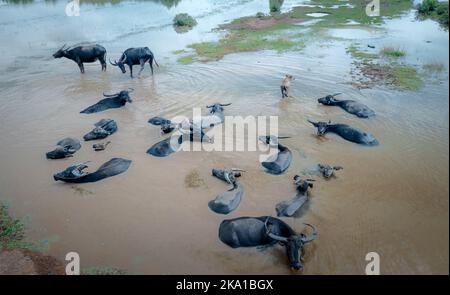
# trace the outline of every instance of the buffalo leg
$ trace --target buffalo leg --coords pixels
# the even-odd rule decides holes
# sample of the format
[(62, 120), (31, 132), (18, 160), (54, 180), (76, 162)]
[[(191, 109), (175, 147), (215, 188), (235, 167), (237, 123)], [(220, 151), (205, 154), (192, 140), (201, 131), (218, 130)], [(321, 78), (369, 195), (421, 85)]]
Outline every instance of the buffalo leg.
[(154, 71), (153, 68), (153, 58), (152, 56), (149, 60), (149, 64), (151, 69), (152, 76)]
[(133, 78), (133, 76), (132, 65), (129, 65), (130, 73), (130, 77)]
[(138, 76), (140, 76), (144, 68), (145, 64), (145, 60), (141, 59), (140, 60), (140, 64), (141, 68), (138, 74)]
[(80, 69), (80, 72), (82, 73), (86, 72), (84, 70), (84, 66), (82, 62), (78, 62), (78, 65)]
[(101, 64), (102, 70), (102, 71), (106, 71), (106, 65), (107, 67), (104, 57), (100, 57), (99, 60)]

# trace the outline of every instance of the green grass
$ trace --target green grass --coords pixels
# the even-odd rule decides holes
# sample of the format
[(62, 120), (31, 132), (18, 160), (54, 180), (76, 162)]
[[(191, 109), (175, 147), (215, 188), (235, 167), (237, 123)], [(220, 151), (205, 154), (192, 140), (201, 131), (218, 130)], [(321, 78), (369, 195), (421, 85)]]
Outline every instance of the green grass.
[(351, 55), (354, 58), (360, 60), (366, 61), (376, 59), (378, 58), (378, 55), (373, 53), (363, 51), (358, 48), (356, 44), (353, 44), (347, 48), (347, 53)]
[(432, 72), (436, 73), (443, 72), (445, 69), (445, 65), (441, 63), (428, 63), (430, 64), (425, 64), (423, 65), (423, 69), (428, 72)]
[(8, 207), (0, 202), (0, 248), (10, 248), (15, 245), (23, 242), (24, 236), (25, 227), (23, 223), (18, 219), (16, 219), (10, 216), (8, 211)]
[(193, 55), (188, 55), (190, 56), (186, 56), (178, 58), (177, 61), (180, 64), (185, 65), (190, 64), (196, 61), (195, 56)]
[[(321, 22), (317, 23), (317, 26), (330, 27), (346, 24), (349, 20), (353, 20), (363, 24), (379, 24), (383, 22), (383, 18), (390, 18), (401, 14), (412, 8), (413, 4), (411, 0), (380, 0), (380, 7), (381, 15), (378, 17), (371, 17), (367, 15), (365, 11), (367, 3), (371, 1), (357, 0), (350, 0), (344, 3), (340, 3), (334, 0), (312, 0), (308, 4), (323, 6), (319, 8), (315, 7), (296, 7), (289, 13), (293, 17), (307, 19), (312, 19), (306, 14), (317, 12), (326, 13), (330, 15), (322, 18)], [(340, 4), (344, 4), (346, 3), (352, 4), (353, 8), (346, 6), (342, 6), (338, 8), (332, 8), (333, 5)]]
[(420, 89), (423, 85), (423, 81), (419, 76), (417, 71), (414, 67), (410, 66), (402, 65), (395, 65), (392, 70), (392, 84), (396, 87), (403, 90), (407, 90), (416, 91)]
[(403, 57), (406, 56), (406, 52), (400, 49), (391, 47), (386, 47), (381, 50), (381, 54), (386, 57), (397, 58)]
[(444, 27), (448, 28), (449, 24), (449, 2), (439, 2), (436, 0), (425, 0), (417, 6), (418, 14), (419, 18), (425, 19), (429, 18), (437, 21)]
[(179, 27), (191, 27), (191, 28), (197, 25), (197, 21), (191, 16), (186, 13), (182, 13), (178, 14), (174, 17), (173, 22), (174, 26)]
[[(197, 60), (205, 61), (222, 59), (225, 55), (233, 53), (257, 51), (262, 50), (274, 50), (278, 52), (292, 51), (302, 49), (308, 41), (322, 29), (345, 25), (350, 19), (363, 24), (379, 24), (384, 20), (380, 17), (370, 17), (365, 14), (365, 0), (350, 0), (346, 3), (352, 4), (354, 8), (344, 6), (334, 9), (330, 7), (337, 4), (335, 0), (311, 0), (309, 4), (321, 5), (325, 8), (307, 7), (297, 7), (286, 13), (278, 13), (271, 16), (265, 16), (260, 13), (256, 16), (249, 16), (237, 19), (226, 25), (221, 26), (222, 29), (227, 29), (229, 33), (216, 42), (207, 42), (191, 44), (187, 47), (195, 50), (196, 56), (181, 57), (178, 63), (187, 64)], [(412, 0), (381, 0), (381, 8), (384, 17), (392, 17), (401, 14), (412, 7)], [(301, 28), (292, 23), (314, 19), (306, 14), (319, 11), (330, 14), (319, 22), (309, 27), (311, 31), (299, 35)], [(361, 59), (373, 59), (379, 56), (359, 50), (351, 50), (352, 56)], [(245, 24), (251, 23), (255, 24), (256, 21), (268, 21), (270, 25), (256, 28)]]

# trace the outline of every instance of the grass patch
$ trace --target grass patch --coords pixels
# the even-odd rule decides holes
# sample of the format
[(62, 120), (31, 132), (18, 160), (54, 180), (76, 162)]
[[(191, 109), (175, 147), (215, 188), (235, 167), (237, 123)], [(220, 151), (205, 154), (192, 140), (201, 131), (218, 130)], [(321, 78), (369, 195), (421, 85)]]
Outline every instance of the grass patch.
[(182, 13), (178, 14), (174, 17), (173, 22), (174, 26), (181, 27), (191, 27), (191, 28), (198, 24), (197, 23), (197, 22), (193, 17), (186, 13)]
[[(205, 42), (192, 44), (188, 47), (195, 50), (197, 60), (221, 60), (226, 54), (264, 50), (273, 50), (280, 52), (303, 49), (307, 39), (317, 35), (318, 30), (325, 28), (333, 28), (337, 26), (345, 26), (349, 20), (357, 21), (363, 25), (368, 24), (382, 23), (383, 19), (379, 17), (370, 17), (365, 14), (365, 7), (369, 0), (350, 0), (340, 4), (333, 0), (312, 0), (307, 4), (316, 5), (318, 7), (295, 7), (290, 12), (267, 15), (259, 13), (255, 16), (242, 17), (219, 27), (229, 32), (217, 42)], [(412, 7), (412, 0), (381, 0), (381, 8), (384, 18), (399, 15)], [(328, 15), (318, 22), (310, 26), (307, 33), (302, 32), (303, 28), (295, 24), (300, 22), (315, 19), (307, 14), (319, 11)], [(361, 59), (369, 59), (378, 58), (375, 54), (352, 50), (352, 55)], [(191, 62), (191, 58), (185, 57), (178, 62)], [(279, 3), (283, 1), (270, 1), (270, 5)], [(345, 5), (350, 3), (352, 6)]]
[(198, 172), (199, 171), (193, 170), (185, 177), (185, 183), (186, 187), (191, 188), (197, 188), (205, 185), (205, 183)]
[(397, 58), (403, 57), (406, 56), (406, 52), (400, 49), (391, 47), (386, 47), (381, 50), (381, 54), (386, 57)]
[(177, 50), (173, 51), (173, 54), (178, 55), (184, 54), (188, 52), (189, 51), (187, 51), (183, 49), (181, 50)]
[(195, 57), (194, 55), (190, 55), (188, 56), (182, 57), (178, 59), (177, 60), (178, 63), (184, 65), (190, 64), (196, 61)]
[(366, 61), (375, 59), (379, 58), (377, 54), (364, 51), (360, 50), (357, 46), (356, 44), (352, 44), (352, 45), (348, 47), (346, 52), (352, 56), (353, 58)]
[(423, 82), (420, 78), (417, 71), (414, 67), (402, 65), (398, 65), (393, 67), (392, 72), (392, 84), (398, 88), (405, 90), (417, 91), (423, 86)]
[(269, 4), (270, 12), (272, 13), (276, 13), (281, 11), (281, 8), (283, 4), (284, 0), (269, 0)]
[(440, 2), (436, 0), (425, 0), (417, 6), (417, 11), (419, 19), (432, 19), (439, 22), (442, 26), (448, 29), (449, 23), (449, 2)]
[(428, 63), (430, 64), (425, 64), (423, 65), (423, 69), (428, 72), (432, 72), (437, 73), (443, 72), (445, 69), (445, 68), (444, 64), (440, 63)]
[(127, 273), (125, 270), (117, 268), (111, 267), (91, 267), (89, 268), (85, 268), (81, 270), (81, 275), (126, 275)]
[(19, 243), (24, 239), (24, 235), (25, 227), (23, 223), (18, 219), (16, 219), (10, 216), (8, 211), (8, 207), (0, 202), (0, 249), (7, 248), (9, 249), (12, 246)]

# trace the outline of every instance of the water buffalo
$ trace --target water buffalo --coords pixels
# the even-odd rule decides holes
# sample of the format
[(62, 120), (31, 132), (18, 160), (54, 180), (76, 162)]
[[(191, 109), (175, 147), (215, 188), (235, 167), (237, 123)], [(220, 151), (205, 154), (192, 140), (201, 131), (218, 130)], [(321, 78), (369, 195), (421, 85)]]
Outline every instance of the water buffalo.
[(110, 119), (103, 119), (98, 122), (94, 124), (95, 128), (83, 137), (85, 141), (87, 141), (101, 139), (105, 138), (112, 134), (116, 132), (118, 128), (117, 124), (114, 120)]
[(81, 113), (85, 114), (89, 114), (103, 111), (112, 108), (119, 108), (125, 105), (127, 102), (132, 103), (132, 100), (129, 95), (130, 92), (134, 90), (130, 89), (128, 90), (124, 90), (114, 94), (108, 94), (102, 93), (105, 98), (93, 105), (80, 112)]
[(367, 118), (375, 116), (375, 112), (365, 105), (361, 103), (357, 102), (353, 100), (341, 100), (335, 99), (335, 96), (342, 94), (340, 92), (335, 94), (326, 96), (318, 99), (318, 102), (324, 105), (331, 106), (338, 106), (340, 107), (349, 113), (357, 116), (361, 118)]
[(344, 168), (340, 166), (332, 166), (325, 164), (318, 164), (319, 171), (325, 179), (326, 178), (332, 178), (330, 177), (334, 176), (334, 172), (340, 170)]
[(207, 106), (210, 110), (211, 115), (207, 116), (202, 116), (201, 123), (202, 128), (211, 128), (224, 122), (225, 118), (224, 111), (224, 106), (228, 106), (232, 104), (231, 103), (223, 104), (219, 103), (215, 103), (215, 104)]
[(269, 157), (267, 160), (261, 163), (264, 168), (266, 168), (269, 173), (277, 175), (282, 173), (289, 167), (292, 160), (292, 153), (289, 149), (278, 142), (278, 139), (289, 138), (289, 137), (262, 136), (261, 136), (260, 135), (259, 140), (266, 144), (270, 145), (272, 147), (278, 147), (278, 153)]
[(87, 162), (79, 164), (73, 165), (61, 172), (57, 173), (53, 176), (55, 181), (61, 181), (71, 183), (83, 183), (94, 182), (110, 177), (120, 174), (127, 171), (132, 161), (120, 158), (113, 158), (99, 167), (96, 171), (92, 173), (84, 172), (84, 169), (88, 168)]
[(229, 170), (212, 169), (212, 175), (234, 186), (229, 190), (219, 195), (213, 200), (208, 203), (209, 208), (213, 211), (220, 214), (227, 214), (235, 210), (239, 205), (241, 201), (244, 190), (243, 186), (238, 182), (236, 178), (241, 176), (241, 172), (244, 170), (238, 169), (233, 168)]
[(222, 221), (219, 228), (219, 239), (224, 243), (232, 248), (247, 247), (253, 247), (269, 245), (273, 245), (278, 242), (286, 248), (286, 253), (290, 263), (291, 268), (298, 270), (303, 267), (301, 262), (304, 250), (304, 245), (316, 239), (318, 234), (318, 230), (315, 226), (305, 223), (305, 225), (313, 228), (313, 233), (308, 236), (302, 233), (298, 234), (287, 224), (280, 219), (267, 216), (259, 217), (243, 217)]
[(349, 141), (359, 144), (370, 146), (375, 146), (379, 144), (378, 140), (372, 135), (361, 130), (345, 124), (332, 124), (330, 120), (327, 124), (327, 122), (315, 122), (307, 120), (317, 128), (317, 135), (322, 136), (329, 132), (334, 133)]
[(177, 152), (181, 149), (183, 142), (188, 141), (192, 141), (209, 142), (213, 141), (201, 130), (196, 128), (191, 124), (186, 128), (178, 128), (177, 130), (179, 133), (171, 136), (155, 144), (147, 150), (148, 154), (158, 157), (166, 157), (173, 153)]
[(94, 45), (84, 45), (73, 47), (65, 48), (66, 45), (64, 45), (55, 53), (53, 55), (54, 58), (60, 58), (64, 57), (72, 60), (77, 63), (80, 69), (81, 73), (85, 73), (83, 63), (91, 63), (99, 60), (101, 64), (102, 71), (106, 71), (106, 64), (105, 60), (106, 56), (106, 49), (100, 45), (96, 44)]
[(114, 63), (110, 61), (111, 65), (117, 66), (121, 69), (122, 73), (126, 73), (125, 65), (128, 65), (130, 70), (130, 75), (133, 79), (133, 73), (132, 69), (133, 65), (140, 65), (141, 67), (140, 71), (139, 71), (138, 75), (140, 75), (144, 68), (146, 62), (148, 62), (150, 66), (152, 74), (153, 76), (153, 61), (159, 67), (158, 63), (157, 63), (151, 50), (147, 47), (140, 47), (136, 48), (130, 48), (124, 51), (119, 60), (114, 62)]
[(73, 156), (73, 154), (81, 148), (81, 144), (79, 140), (74, 138), (66, 138), (62, 140), (61, 140), (57, 143), (57, 147), (52, 151), (46, 153), (46, 158), (49, 159), (60, 159)]
[(309, 198), (308, 192), (309, 188), (313, 188), (312, 179), (308, 179), (304, 180), (300, 178), (297, 174), (294, 178), (294, 182), (296, 186), (297, 191), (296, 196), (289, 200), (281, 202), (276, 205), (276, 211), (278, 217), (290, 217), (294, 215), (305, 203)]

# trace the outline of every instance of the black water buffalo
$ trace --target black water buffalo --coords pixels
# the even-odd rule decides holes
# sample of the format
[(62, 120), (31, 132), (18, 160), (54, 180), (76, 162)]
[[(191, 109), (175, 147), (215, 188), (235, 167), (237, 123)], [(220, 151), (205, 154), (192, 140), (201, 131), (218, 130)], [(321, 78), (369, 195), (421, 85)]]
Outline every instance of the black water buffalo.
[(349, 141), (359, 144), (370, 146), (375, 146), (379, 144), (378, 140), (372, 135), (354, 127), (344, 124), (332, 124), (330, 120), (327, 124), (327, 122), (315, 122), (307, 120), (317, 128), (317, 135), (322, 136), (329, 132), (334, 133)]
[(147, 151), (147, 153), (153, 156), (160, 157), (166, 157), (173, 153), (177, 152), (181, 149), (183, 142), (188, 141), (195, 142), (193, 141), (207, 142), (211, 142), (211, 139), (203, 132), (204, 131), (194, 127), (191, 123), (185, 128), (177, 128), (178, 133), (171, 136), (161, 141), (156, 143), (151, 147)]
[(102, 93), (105, 98), (93, 105), (80, 112), (80, 113), (89, 114), (103, 111), (112, 108), (119, 108), (125, 105), (127, 102), (132, 103), (132, 99), (130, 98), (129, 93), (133, 90), (131, 89), (127, 90), (124, 90), (114, 94), (108, 94)]
[(315, 180), (309, 179), (303, 180), (300, 176), (296, 175), (294, 178), (294, 183), (296, 186), (297, 193), (292, 199), (278, 203), (276, 206), (277, 217), (290, 217), (294, 215), (306, 202), (309, 198), (308, 192), (309, 188), (313, 188), (313, 184), (311, 182)]
[(113, 158), (99, 167), (96, 171), (92, 173), (84, 172), (84, 169), (88, 168), (87, 162), (79, 164), (73, 165), (61, 172), (57, 173), (53, 176), (55, 181), (61, 181), (71, 183), (85, 183), (94, 182), (110, 177), (120, 174), (127, 171), (132, 161), (120, 158)]
[(341, 166), (333, 166), (326, 164), (318, 164), (319, 171), (325, 179), (326, 178), (330, 178), (335, 175), (335, 171), (341, 170), (344, 168)]
[(133, 77), (133, 73), (132, 69), (133, 65), (140, 65), (141, 67), (140, 71), (139, 71), (138, 75), (140, 75), (144, 68), (146, 62), (148, 62), (150, 66), (153, 76), (153, 61), (159, 67), (158, 63), (157, 63), (151, 50), (147, 47), (139, 47), (137, 48), (130, 48), (124, 51), (119, 60), (114, 62), (114, 63), (110, 61), (111, 65), (117, 66), (121, 69), (122, 73), (126, 73), (125, 65), (128, 65), (130, 70), (130, 76)]
[(117, 124), (114, 120), (110, 119), (103, 119), (98, 122), (94, 124), (95, 128), (83, 137), (85, 141), (87, 141), (101, 139), (105, 138), (112, 134), (116, 132), (118, 128)]
[(308, 236), (302, 233), (298, 234), (287, 224), (278, 218), (273, 218), (269, 216), (262, 216), (260, 217), (243, 217), (222, 221), (219, 228), (219, 239), (224, 243), (232, 248), (247, 247), (254, 247), (268, 245), (272, 245), (278, 242), (286, 248), (286, 252), (292, 269), (298, 270), (302, 268), (302, 258), (304, 250), (304, 245), (316, 239), (318, 232), (315, 226), (304, 223), (313, 229), (313, 233)]
[(106, 54), (106, 49), (100, 45), (96, 44), (94, 45), (82, 45), (74, 47), (65, 48), (66, 45), (64, 45), (55, 53), (53, 55), (54, 58), (58, 58), (65, 57), (72, 60), (77, 63), (80, 69), (81, 73), (85, 73), (83, 63), (90, 63), (94, 62), (98, 60), (100, 61), (102, 67), (102, 71), (106, 71), (106, 60), (105, 62)]
[(223, 104), (219, 103), (215, 103), (215, 104), (207, 106), (206, 106), (209, 110), (210, 108), (210, 114), (212, 115), (206, 116), (202, 116), (201, 123), (202, 128), (210, 128), (220, 124), (224, 122), (225, 118), (224, 111), (224, 106), (228, 106), (232, 104), (231, 103)]
[(52, 151), (46, 153), (46, 158), (49, 159), (61, 159), (74, 156), (72, 155), (81, 148), (81, 144), (79, 140), (74, 138), (66, 138), (62, 140), (61, 140), (57, 143), (57, 147)]
[(341, 100), (335, 99), (335, 96), (342, 94), (340, 92), (335, 94), (326, 96), (318, 99), (318, 102), (324, 105), (331, 106), (338, 106), (340, 107), (349, 113), (357, 116), (361, 118), (369, 118), (375, 116), (375, 112), (365, 105), (361, 103), (357, 102), (353, 100)]
[(264, 168), (266, 168), (269, 173), (277, 175), (282, 173), (289, 167), (292, 160), (292, 152), (286, 147), (278, 142), (278, 139), (289, 138), (289, 137), (262, 136), (261, 136), (258, 138), (262, 142), (278, 149), (278, 153), (269, 157), (267, 160), (261, 163)]
[(233, 168), (229, 170), (213, 169), (212, 171), (212, 175), (234, 186), (229, 190), (219, 195), (213, 200), (208, 203), (208, 207), (213, 211), (220, 214), (227, 214), (235, 210), (239, 205), (241, 201), (244, 191), (244, 187), (236, 179), (241, 176), (243, 170)]

